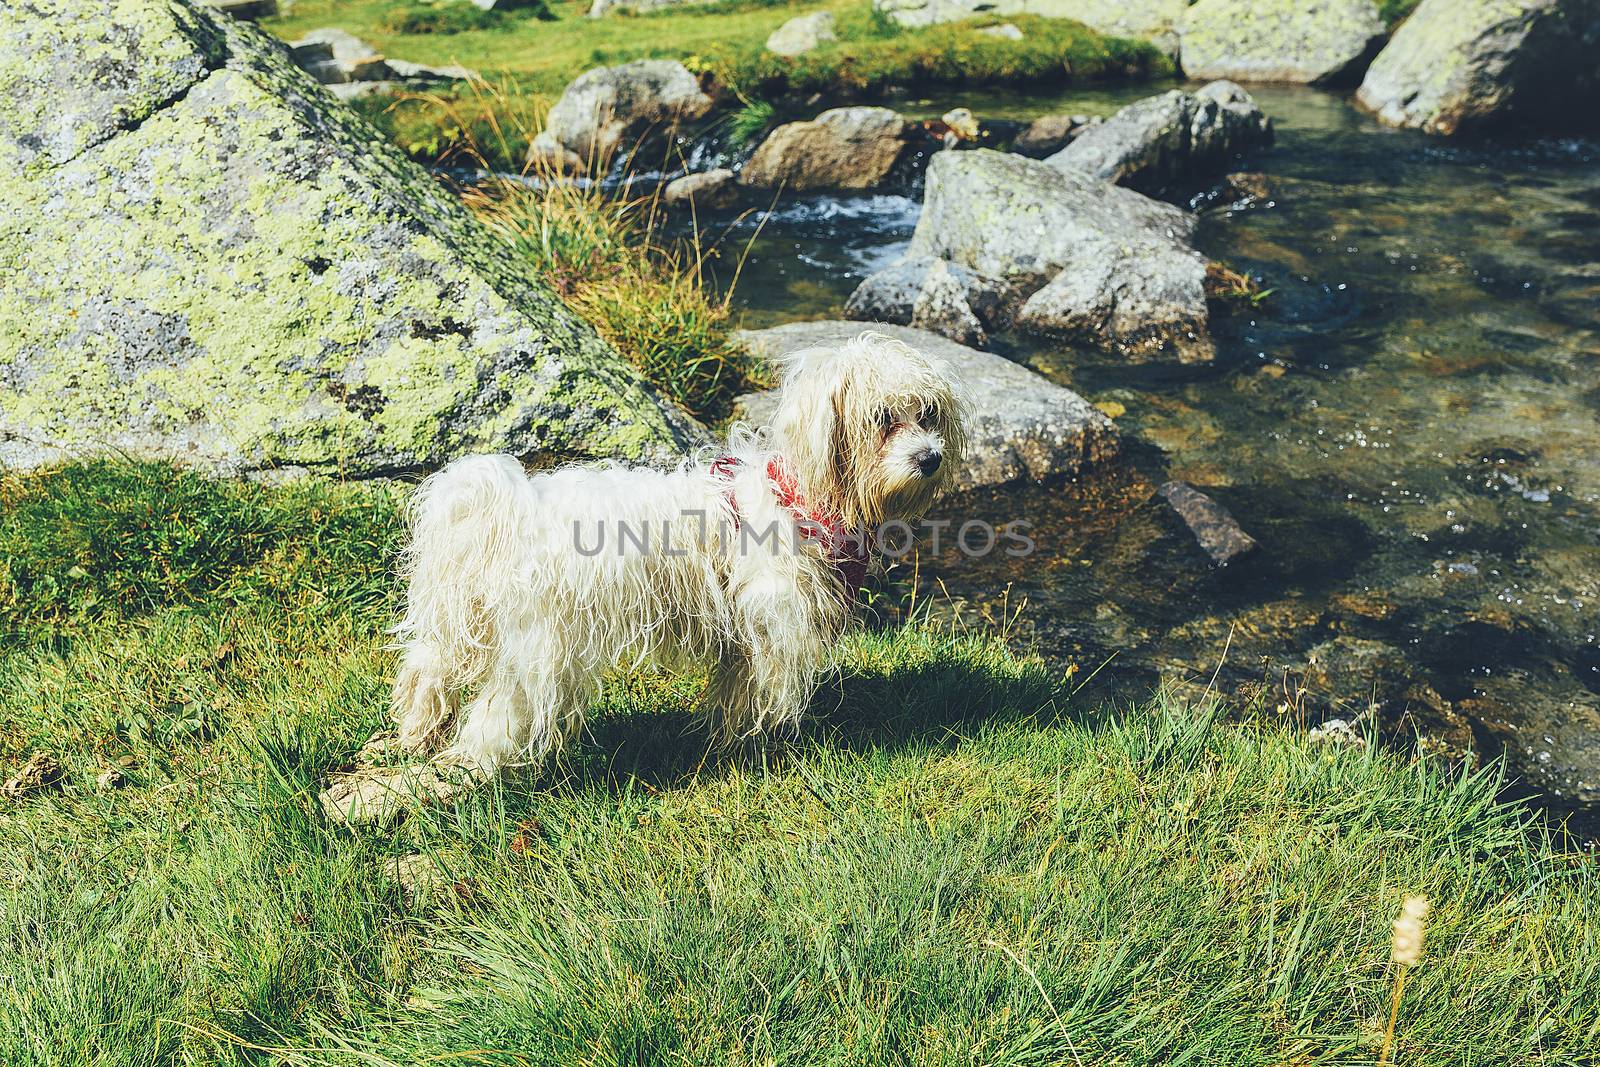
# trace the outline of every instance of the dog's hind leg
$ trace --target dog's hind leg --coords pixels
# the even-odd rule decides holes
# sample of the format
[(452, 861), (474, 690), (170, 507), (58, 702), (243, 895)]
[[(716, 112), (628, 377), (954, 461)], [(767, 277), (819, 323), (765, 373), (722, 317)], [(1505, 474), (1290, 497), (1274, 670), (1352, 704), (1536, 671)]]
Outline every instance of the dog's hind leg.
[(405, 646), (391, 698), (391, 711), (398, 730), (400, 749), (408, 753), (418, 753), (431, 749), (456, 718), (460, 694), (450, 686), (439, 657), (419, 642)]
[(442, 762), (457, 764), (491, 775), (503, 764), (515, 761), (523, 750), (529, 716), (528, 705), (519, 680), (512, 676), (498, 673), (485, 682), (481, 690), (463, 711), (456, 736), (440, 756)]

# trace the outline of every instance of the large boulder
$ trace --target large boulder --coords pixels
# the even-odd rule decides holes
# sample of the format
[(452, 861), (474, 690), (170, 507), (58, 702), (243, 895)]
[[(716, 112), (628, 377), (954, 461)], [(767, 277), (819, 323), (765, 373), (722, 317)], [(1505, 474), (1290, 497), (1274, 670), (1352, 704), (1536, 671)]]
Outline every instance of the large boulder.
[(816, 48), (821, 42), (837, 40), (835, 15), (828, 10), (797, 16), (788, 20), (768, 37), (764, 47), (776, 55), (791, 56), (803, 54)]
[[(956, 484), (961, 489), (1054, 478), (1078, 478), (1109, 467), (1119, 454), (1119, 435), (1112, 421), (1078, 395), (1000, 356), (971, 348), (920, 330), (896, 326), (878, 326), (872, 328), (949, 362), (960, 376), (970, 404), (967, 426), (970, 440), (965, 463)], [(769, 359), (807, 347), (837, 345), (862, 333), (864, 324), (846, 321), (799, 322), (739, 335), (752, 351)], [(775, 408), (775, 395), (768, 393), (741, 397), (736, 416), (757, 425), (765, 425)]]
[(1246, 81), (1282, 82), (1330, 85), (1355, 83), (1386, 37), (1386, 26), (1373, 0), (1199, 0), (1186, 14), (1182, 28), (1181, 61), (1186, 76), (1197, 79), (1225, 78)]
[(550, 142), (595, 165), (604, 165), (617, 150), (652, 132), (667, 132), (679, 124), (701, 118), (712, 109), (713, 101), (701, 88), (698, 79), (679, 62), (668, 60), (640, 60), (616, 66), (590, 69), (568, 85), (547, 116), (544, 134)]
[(739, 179), (742, 185), (760, 188), (784, 187), (794, 191), (826, 188), (865, 189), (881, 185), (907, 147), (907, 135), (913, 128), (890, 108), (857, 106), (827, 110), (810, 121), (786, 123), (773, 130), (740, 169)]
[(165, 0), (34, 0), (0, 9), (0, 210), (0, 462), (23, 467), (104, 449), (175, 460), (222, 472), (298, 467), (360, 475), (426, 467), (467, 451), (666, 457), (698, 439), (694, 426), (665, 403), (430, 176), (293, 66), (285, 49), (254, 29), (190, 3)]
[(1206, 262), (1188, 243), (1196, 222), (1188, 212), (1078, 171), (1006, 153), (981, 150), (937, 153), (929, 163), (924, 206), (907, 254), (940, 258), (1009, 285), (1018, 325), (1104, 348), (1133, 358), (1173, 357), (1190, 362), (1213, 358), (1204, 285)]
[(1272, 143), (1272, 123), (1246, 91), (1231, 82), (1218, 80), (1193, 93), (1176, 90), (1129, 105), (1104, 122), (1085, 130), (1046, 162), (1065, 170), (1075, 170), (1153, 195), (1162, 195), (1196, 177), (1224, 169), (1240, 153)]
[(1370, 67), (1357, 95), (1358, 102), (1376, 113), (1381, 121), (1447, 135), (1518, 116), (1569, 121), (1587, 119), (1600, 99), (1600, 0), (1422, 0)]

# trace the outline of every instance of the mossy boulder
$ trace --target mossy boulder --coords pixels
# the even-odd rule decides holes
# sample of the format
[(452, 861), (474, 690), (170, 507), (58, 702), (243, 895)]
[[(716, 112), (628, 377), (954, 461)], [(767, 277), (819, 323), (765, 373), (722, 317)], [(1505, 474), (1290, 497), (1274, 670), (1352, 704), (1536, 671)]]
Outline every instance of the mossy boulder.
[(0, 315), (0, 462), (21, 467), (109, 449), (229, 472), (298, 467), (362, 475), (431, 466), (462, 452), (497, 449), (518, 454), (667, 456), (697, 438), (697, 426), (656, 396), (595, 332), (522, 268), (453, 196), (294, 66), (283, 48), (252, 27), (181, 0), (31, 0), (0, 12)]
[(1590, 122), (1600, 98), (1600, 0), (1422, 0), (1370, 66), (1356, 100), (1386, 123), (1446, 135), (1514, 120), (1547, 125)]
[(1321, 85), (1354, 84), (1386, 38), (1386, 26), (1373, 0), (1199, 0), (1187, 13), (1183, 21), (1181, 60), (1186, 75), (1193, 78), (1221, 78), (1248, 81), (1303, 83)]

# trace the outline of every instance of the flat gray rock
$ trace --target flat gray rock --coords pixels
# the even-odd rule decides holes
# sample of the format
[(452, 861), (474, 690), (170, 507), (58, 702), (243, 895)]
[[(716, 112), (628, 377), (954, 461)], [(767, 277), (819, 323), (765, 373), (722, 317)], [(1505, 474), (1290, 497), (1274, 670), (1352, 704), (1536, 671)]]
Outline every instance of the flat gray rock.
[[(964, 384), (971, 406), (968, 427), (971, 447), (956, 485), (962, 490), (1021, 481), (1084, 477), (1110, 467), (1120, 453), (1119, 433), (1112, 421), (1076, 393), (998, 355), (969, 348), (932, 333), (901, 326), (832, 320), (795, 323), (738, 335), (758, 355), (769, 358), (808, 347), (836, 345), (869, 330), (891, 336), (952, 364)], [(775, 407), (775, 393), (750, 394), (737, 401), (736, 416), (755, 425), (765, 425)]]
[(904, 257), (862, 281), (847, 301), (845, 313), (849, 319), (909, 326), (934, 332), (965, 345), (980, 346), (987, 342), (987, 330), (1003, 328), (1007, 284), (932, 256)]

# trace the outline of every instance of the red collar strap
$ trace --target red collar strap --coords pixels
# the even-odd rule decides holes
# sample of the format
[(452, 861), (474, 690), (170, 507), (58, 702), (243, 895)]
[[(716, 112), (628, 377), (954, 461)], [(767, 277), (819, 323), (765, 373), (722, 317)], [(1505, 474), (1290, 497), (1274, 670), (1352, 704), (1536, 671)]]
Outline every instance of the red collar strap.
[[(808, 506), (792, 474), (779, 458), (773, 457), (767, 464), (767, 476), (780, 506), (790, 511), (795, 518), (802, 537), (818, 546), (840, 576), (847, 602), (853, 602), (864, 584), (870, 565), (867, 536), (847, 530), (839, 516)], [(730, 482), (743, 462), (737, 457), (723, 455), (709, 465), (712, 473)], [(725, 491), (737, 531), (740, 519), (731, 484)]]

